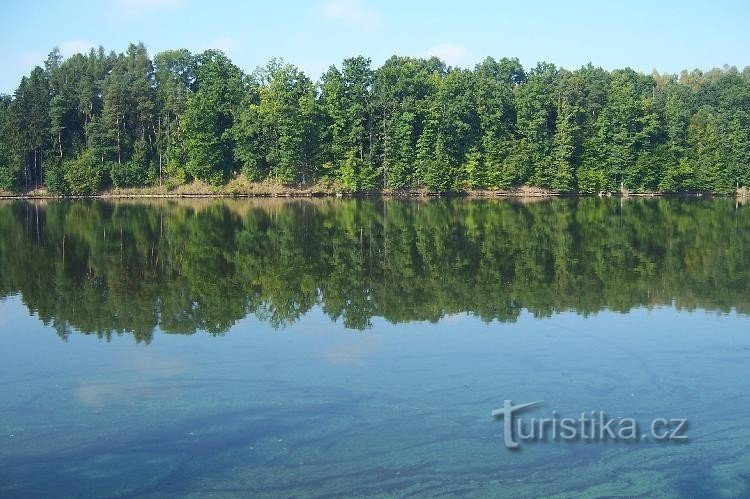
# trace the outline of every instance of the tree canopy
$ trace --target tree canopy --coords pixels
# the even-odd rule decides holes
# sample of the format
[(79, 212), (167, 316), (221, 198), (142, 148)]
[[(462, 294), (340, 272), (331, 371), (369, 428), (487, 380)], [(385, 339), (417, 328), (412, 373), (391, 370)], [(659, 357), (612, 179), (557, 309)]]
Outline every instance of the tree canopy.
[(44, 63), (22, 79), (13, 96), (0, 96), (0, 190), (26, 191), (42, 187), (60, 194), (82, 194), (115, 187), (174, 186), (196, 179), (218, 186), (241, 174), (254, 181), (301, 184), (324, 180), (342, 191), (422, 188), (436, 192), (503, 188), (525, 185), (565, 192), (636, 191), (704, 191), (727, 193), (750, 184), (750, 68), (740, 72), (735, 67), (673, 74), (643, 74), (628, 68), (609, 71), (590, 65), (571, 71), (543, 61), (526, 71), (516, 58), (488, 58), (472, 69), (450, 67), (436, 58), (392, 57), (377, 69), (366, 56), (351, 57), (325, 71), (317, 83), (295, 66), (276, 59), (247, 75), (218, 50), (195, 55), (184, 49), (161, 52), (151, 60), (143, 43), (131, 44), (124, 53), (107, 52), (102, 48), (64, 59), (55, 48)]

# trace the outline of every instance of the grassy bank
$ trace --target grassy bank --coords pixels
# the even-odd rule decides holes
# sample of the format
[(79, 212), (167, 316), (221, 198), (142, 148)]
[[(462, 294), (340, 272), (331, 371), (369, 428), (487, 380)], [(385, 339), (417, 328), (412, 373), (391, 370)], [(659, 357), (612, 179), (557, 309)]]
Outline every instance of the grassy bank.
[(446, 193), (434, 192), (424, 189), (385, 189), (352, 193), (331, 182), (319, 182), (303, 185), (285, 185), (273, 182), (251, 182), (241, 176), (224, 185), (216, 186), (197, 181), (177, 186), (155, 186), (135, 188), (116, 188), (108, 189), (96, 194), (84, 196), (63, 196), (49, 192), (45, 189), (16, 193), (0, 190), (0, 199), (15, 199), (102, 198), (106, 199), (127, 198), (200, 198), (243, 197), (365, 197), (370, 196), (403, 197), (454, 196), (480, 198), (495, 198), (499, 197), (520, 198), (532, 198), (599, 196), (648, 197), (666, 196), (703, 197), (719, 196), (723, 197), (735, 195), (741, 199), (750, 199), (750, 188), (741, 188), (734, 193), (724, 194), (697, 192), (670, 193), (666, 192), (605, 192), (596, 194), (576, 192), (560, 192), (536, 187), (522, 186), (503, 189), (483, 189), (458, 191)]

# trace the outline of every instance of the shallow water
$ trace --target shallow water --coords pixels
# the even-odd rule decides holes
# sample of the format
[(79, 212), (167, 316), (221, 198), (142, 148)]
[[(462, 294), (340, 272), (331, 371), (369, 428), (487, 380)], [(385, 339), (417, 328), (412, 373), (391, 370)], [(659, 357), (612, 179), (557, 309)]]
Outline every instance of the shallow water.
[[(381, 495), (570, 496), (747, 496), (750, 492), (750, 394), (750, 221), (747, 208), (728, 201), (583, 200), (528, 203), (485, 201), (269, 201), (0, 204), (0, 421), (0, 496), (163, 497)], [(648, 423), (655, 418), (688, 418), (687, 441), (523, 441), (517, 452), (504, 447), (502, 421), (489, 416), (509, 398), (517, 403), (545, 400), (522, 417), (572, 416), (595, 410)]]

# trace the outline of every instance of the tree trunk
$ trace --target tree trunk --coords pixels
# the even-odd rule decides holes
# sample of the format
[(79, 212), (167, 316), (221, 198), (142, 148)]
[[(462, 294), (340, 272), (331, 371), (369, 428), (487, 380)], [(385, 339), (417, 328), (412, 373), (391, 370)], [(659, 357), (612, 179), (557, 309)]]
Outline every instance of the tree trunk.
[(368, 119), (369, 141), (369, 150), (368, 152), (369, 162), (372, 167), (373, 161), (374, 138), (373, 133), (374, 135), (373, 124), (373, 107), (371, 102), (368, 102)]
[(121, 138), (120, 123), (119, 114), (116, 119), (117, 132), (118, 154), (118, 164), (121, 164)]
[[(167, 140), (166, 149), (168, 157), (169, 157), (171, 141), (171, 123), (169, 119), (169, 114), (167, 114), (167, 124), (166, 122), (167, 130)], [(176, 117), (176, 121), (180, 118)]]
[[(159, 151), (159, 186), (163, 185), (162, 184), (162, 147), (160, 146), (158, 147)], [(155, 132), (156, 135), (158, 133), (158, 137), (161, 137), (161, 116), (159, 116), (158, 119), (158, 131), (159, 132)]]
[(387, 185), (388, 154), (388, 145), (387, 124), (388, 119), (384, 112), (383, 121), (383, 142), (384, 146), (383, 153), (383, 188), (386, 189)]

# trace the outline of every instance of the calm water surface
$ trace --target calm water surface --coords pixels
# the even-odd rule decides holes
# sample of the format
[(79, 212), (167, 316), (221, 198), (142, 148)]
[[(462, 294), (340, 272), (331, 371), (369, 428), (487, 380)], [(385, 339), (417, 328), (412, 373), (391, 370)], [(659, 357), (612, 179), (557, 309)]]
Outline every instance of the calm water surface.
[[(731, 201), (581, 199), (528, 203), (497, 201), (253, 201), (0, 203), (0, 497), (144, 497), (469, 495), (474, 496), (749, 496), (750, 484), (750, 208)], [(489, 416), (506, 398), (518, 403), (545, 400), (523, 417), (579, 416), (582, 411), (599, 410), (647, 423), (657, 417), (689, 419), (688, 442), (526, 441), (517, 452), (503, 446), (503, 422)]]

